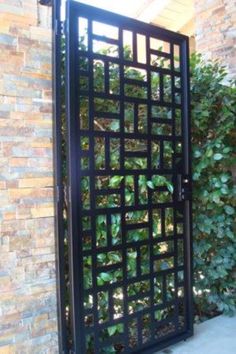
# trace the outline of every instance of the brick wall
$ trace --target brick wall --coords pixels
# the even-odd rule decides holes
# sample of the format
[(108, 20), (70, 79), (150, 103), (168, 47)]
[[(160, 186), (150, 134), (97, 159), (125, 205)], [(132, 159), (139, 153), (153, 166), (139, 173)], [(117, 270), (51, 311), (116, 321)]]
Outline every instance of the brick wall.
[(53, 207), (52, 126), (51, 79), (51, 52), (50, 9), (37, 5), (37, 0), (0, 0), (0, 195), (0, 218), (1, 222), (0, 239), (0, 354), (17, 353), (57, 353), (56, 283), (55, 278), (55, 261)]
[(230, 73), (229, 78), (236, 78), (236, 0), (195, 0), (195, 6), (196, 42), (196, 50), (201, 53), (207, 58), (218, 59), (225, 65), (226, 65)]

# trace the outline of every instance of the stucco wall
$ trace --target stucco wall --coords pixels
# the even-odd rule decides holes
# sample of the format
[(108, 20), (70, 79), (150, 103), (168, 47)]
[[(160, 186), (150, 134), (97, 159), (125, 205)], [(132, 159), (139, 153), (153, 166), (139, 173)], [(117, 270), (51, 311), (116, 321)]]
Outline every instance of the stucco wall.
[(221, 63), (227, 66), (229, 73), (229, 78), (236, 78), (236, 0), (195, 0), (195, 14), (196, 36), (196, 50), (204, 55), (207, 59), (219, 59)]
[(51, 81), (51, 52), (50, 9), (37, 5), (37, 0), (0, 0), (0, 195), (0, 217), (1, 223), (0, 238), (0, 353), (4, 354), (13, 353), (57, 353), (56, 283), (55, 278), (55, 249), (53, 212), (52, 120)]

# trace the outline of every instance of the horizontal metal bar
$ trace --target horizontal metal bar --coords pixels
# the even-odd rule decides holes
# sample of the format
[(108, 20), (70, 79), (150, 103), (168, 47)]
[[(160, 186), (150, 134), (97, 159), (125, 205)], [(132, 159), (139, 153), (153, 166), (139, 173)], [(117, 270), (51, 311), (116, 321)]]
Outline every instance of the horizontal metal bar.
[(120, 269), (122, 268), (122, 263), (115, 263), (117, 264), (113, 264), (100, 266), (97, 265), (96, 272), (98, 274), (101, 272), (107, 272)]
[(158, 50), (152, 49), (150, 49), (150, 54), (153, 54), (157, 56), (162, 57), (169, 59), (171, 58), (171, 54)]
[(139, 80), (137, 79), (125, 78), (124, 81), (125, 84), (133, 85), (143, 87), (147, 87), (148, 85), (149, 84), (145, 81)]
[[(127, 133), (129, 132), (123, 133), (119, 132), (107, 131), (95, 131), (80, 129), (80, 132), (81, 136), (85, 136), (102, 137), (108, 136), (111, 138), (117, 138), (124, 137), (124, 139), (133, 139), (148, 140), (150, 139), (155, 142), (156, 141), (171, 141), (182, 142), (183, 138), (181, 136), (175, 137), (177, 136), (168, 135), (140, 133), (136, 132), (137, 133)], [(182, 154), (179, 155), (182, 156)]]
[(129, 231), (131, 230), (142, 229), (150, 227), (149, 223), (147, 222), (141, 222), (143, 223), (130, 224), (126, 224), (125, 226), (125, 230), (129, 230)]
[(94, 114), (95, 118), (116, 119), (120, 119), (120, 115), (118, 113), (106, 112), (95, 111)]
[(124, 156), (130, 158), (147, 158), (147, 152), (135, 151), (125, 151), (125, 152)]
[[(162, 260), (167, 258), (174, 257), (175, 255), (175, 253), (173, 252), (168, 252), (161, 254), (157, 255), (153, 255), (153, 259), (156, 260)], [(166, 239), (165, 242), (168, 242)]]
[[(172, 169), (164, 169), (166, 168), (158, 169), (150, 169), (152, 170), (144, 169), (140, 169), (136, 168), (138, 169), (129, 169), (122, 171), (124, 170), (93, 170), (92, 172), (94, 176), (108, 176), (106, 175), (113, 176), (127, 176), (132, 175), (136, 176), (149, 174), (150, 175), (171, 175), (175, 173), (176, 172)], [(91, 175), (91, 171), (89, 169), (81, 171), (81, 176), (87, 176)]]
[(156, 117), (152, 117), (151, 120), (152, 122), (161, 123), (159, 124), (164, 124), (173, 125), (173, 120), (171, 119), (160, 118)]
[(119, 45), (119, 41), (111, 38), (109, 38), (105, 36), (94, 34), (92, 34), (93, 41), (94, 40), (105, 42), (113, 45)]
[[(164, 208), (169, 208), (174, 207), (174, 203), (172, 202), (168, 202), (170, 203), (153, 203), (151, 206), (147, 204), (145, 209), (145, 205), (137, 206), (129, 206), (115, 207), (111, 207), (110, 206), (109, 211), (110, 209), (112, 214), (123, 212), (126, 212), (140, 210), (149, 210), (147, 209), (151, 207), (154, 209), (163, 207)], [(109, 210), (106, 208), (97, 208), (99, 209), (87, 210), (83, 210), (83, 216), (97, 215), (102, 214), (107, 212)]]

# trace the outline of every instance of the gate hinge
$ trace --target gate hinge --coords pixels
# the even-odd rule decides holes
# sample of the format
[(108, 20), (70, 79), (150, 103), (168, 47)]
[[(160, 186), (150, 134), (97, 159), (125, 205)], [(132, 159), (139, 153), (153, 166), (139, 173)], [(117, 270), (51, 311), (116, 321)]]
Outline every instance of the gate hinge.
[(65, 28), (66, 28), (65, 21), (56, 20), (55, 23), (55, 29), (56, 35), (65, 35), (65, 31), (66, 33)]
[(48, 6), (52, 6), (52, 0), (39, 0), (39, 4), (41, 5)]

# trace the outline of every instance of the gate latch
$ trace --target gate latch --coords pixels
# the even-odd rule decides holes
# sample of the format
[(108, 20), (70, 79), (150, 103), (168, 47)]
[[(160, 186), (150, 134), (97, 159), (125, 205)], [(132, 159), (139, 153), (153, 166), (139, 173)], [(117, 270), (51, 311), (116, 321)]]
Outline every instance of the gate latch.
[(177, 177), (177, 199), (179, 202), (192, 199), (191, 198), (190, 183), (190, 181), (189, 176), (185, 175), (178, 174)]

